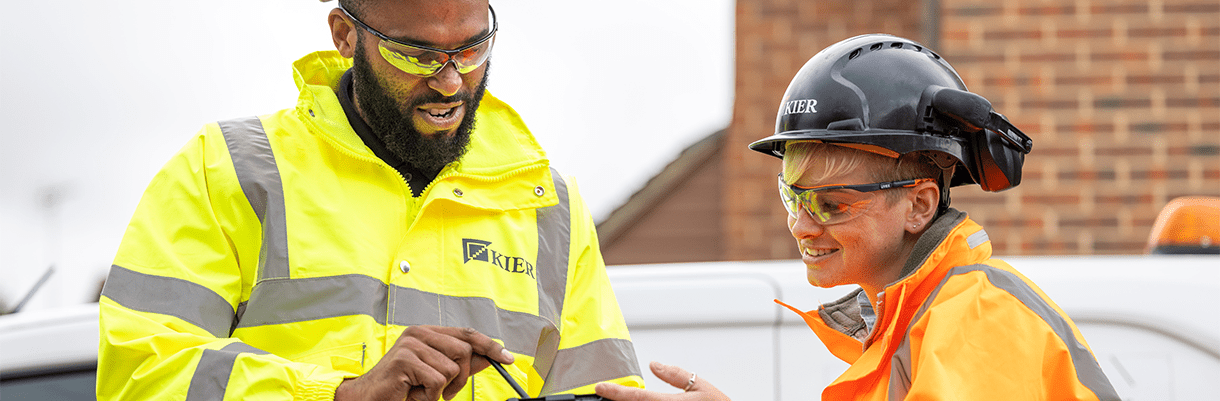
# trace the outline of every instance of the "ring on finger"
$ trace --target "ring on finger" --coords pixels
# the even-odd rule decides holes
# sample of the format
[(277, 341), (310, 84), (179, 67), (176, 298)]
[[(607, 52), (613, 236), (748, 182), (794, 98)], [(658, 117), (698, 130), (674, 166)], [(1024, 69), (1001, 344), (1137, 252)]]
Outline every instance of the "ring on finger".
[(685, 392), (686, 392), (690, 391), (693, 387), (695, 383), (698, 374), (692, 373), (691, 377), (689, 379), (687, 384), (683, 390)]

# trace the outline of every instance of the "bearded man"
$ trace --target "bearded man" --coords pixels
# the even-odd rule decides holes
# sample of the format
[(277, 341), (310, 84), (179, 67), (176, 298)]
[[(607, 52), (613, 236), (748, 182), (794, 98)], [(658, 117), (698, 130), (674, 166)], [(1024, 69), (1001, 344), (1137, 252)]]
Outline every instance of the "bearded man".
[(628, 333), (605, 272), (592, 220), (574, 182), (555, 171), (517, 113), (485, 90), (498, 23), (487, 0), (343, 0), (327, 17), (336, 50), (310, 54), (293, 64), (300, 93), (296, 107), (265, 115), (209, 123), (161, 169), (146, 191), (121, 243), (100, 300), (100, 344), (97, 391), (98, 399), (461, 399), (502, 400), (519, 395), (488, 363), (496, 361), (532, 396), (592, 392), (594, 383), (609, 381), (641, 388), (642, 380)]

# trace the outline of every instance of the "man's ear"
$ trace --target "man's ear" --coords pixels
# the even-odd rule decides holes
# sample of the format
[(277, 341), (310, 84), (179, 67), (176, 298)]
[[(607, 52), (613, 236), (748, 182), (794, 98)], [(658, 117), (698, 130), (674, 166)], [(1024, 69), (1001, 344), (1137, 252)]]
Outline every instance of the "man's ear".
[(922, 232), (932, 221), (936, 216), (940, 195), (939, 187), (933, 182), (922, 182), (911, 189), (908, 195), (911, 205), (905, 228), (909, 232), (914, 234)]
[(343, 57), (348, 58), (352, 58), (356, 49), (358, 32), (353, 23), (347, 20), (343, 12), (339, 8), (334, 8), (328, 15), (328, 22), (333, 40), (336, 48)]

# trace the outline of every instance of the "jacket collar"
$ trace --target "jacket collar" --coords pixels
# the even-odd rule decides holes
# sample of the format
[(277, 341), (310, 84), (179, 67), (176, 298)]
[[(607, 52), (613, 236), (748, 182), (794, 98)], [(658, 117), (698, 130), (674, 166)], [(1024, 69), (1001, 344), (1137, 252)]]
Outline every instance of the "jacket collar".
[(992, 253), (991, 245), (983, 228), (972, 220), (963, 212), (950, 208), (947, 212), (934, 221), (917, 241), (903, 269), (903, 277), (886, 287), (885, 292), (890, 293), (895, 290), (901, 290), (913, 284), (921, 283), (932, 276), (943, 276), (946, 271), (952, 267), (980, 263), (990, 258)]
[(856, 300), (860, 288), (838, 300), (822, 305), (816, 310), (804, 311), (781, 302), (777, 302), (800, 315), (834, 355), (852, 364), (863, 352), (863, 344), (870, 338), (876, 338), (876, 332), (883, 330), (905, 330), (905, 326), (901, 328), (887, 327), (890, 320), (906, 305), (920, 305), (927, 294), (952, 267), (980, 263), (991, 257), (992, 248), (985, 231), (963, 212), (950, 208), (947, 212), (934, 221), (918, 240), (903, 269), (904, 277), (885, 287), (886, 300), (898, 301), (887, 303), (871, 333), (866, 334), (864, 321), (860, 314), (860, 308)]
[[(490, 183), (508, 180), (525, 180), (524, 187), (532, 195), (536, 187), (542, 187), (541, 196), (468, 197), (459, 201), (480, 208), (502, 210), (548, 206), (558, 203), (546, 154), (514, 109), (486, 92), (476, 115), (476, 126), (467, 152), (462, 158), (443, 169), (433, 184), (460, 187), (485, 187)], [(342, 75), (352, 66), (351, 60), (343, 57), (336, 51), (321, 51), (309, 54), (294, 63), (294, 79), (300, 92), (297, 108), (298, 117), (311, 127), (311, 131), (324, 137), (339, 147), (367, 158), (377, 158), (353, 130), (335, 93)]]

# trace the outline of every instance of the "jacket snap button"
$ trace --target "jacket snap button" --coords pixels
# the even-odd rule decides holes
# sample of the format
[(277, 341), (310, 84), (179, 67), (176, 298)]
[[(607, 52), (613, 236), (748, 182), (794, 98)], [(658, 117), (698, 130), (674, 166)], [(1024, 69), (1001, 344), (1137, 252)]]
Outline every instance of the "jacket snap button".
[(458, 197), (462, 197), (464, 194), (462, 190), (458, 188), (455, 188), (453, 191), (454, 195)]
[(410, 265), (407, 261), (403, 260), (404, 261), (400, 261), (399, 267), (402, 272), (404, 273), (408, 273), (410, 269)]
[(540, 197), (544, 195), (545, 193), (545, 189), (541, 186), (537, 186), (534, 190), (535, 195)]
[(311, 109), (308, 110), (308, 111), (311, 117), (315, 117), (315, 114), (313, 110)]

